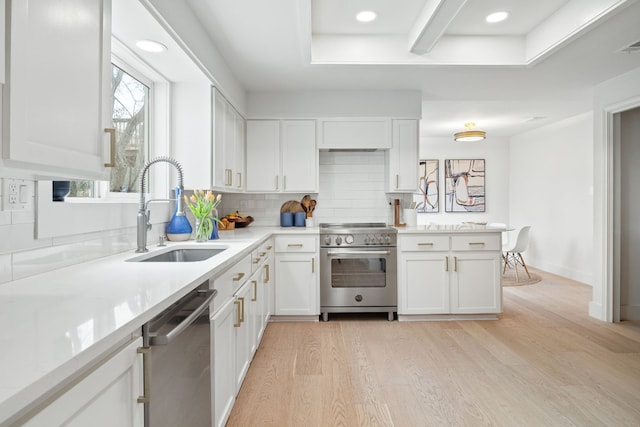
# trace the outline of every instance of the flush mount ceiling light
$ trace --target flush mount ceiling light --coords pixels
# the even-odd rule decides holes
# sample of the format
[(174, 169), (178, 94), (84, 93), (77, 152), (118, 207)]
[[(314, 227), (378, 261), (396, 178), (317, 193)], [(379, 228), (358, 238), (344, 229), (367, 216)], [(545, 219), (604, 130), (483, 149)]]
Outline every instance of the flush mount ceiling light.
[(356, 16), (356, 20), (360, 22), (370, 22), (376, 19), (377, 15), (375, 12), (371, 11), (360, 11)]
[(509, 15), (509, 13), (505, 11), (499, 11), (490, 14), (486, 16), (485, 20), (489, 23), (496, 23), (501, 22), (507, 19)]
[(156, 41), (150, 40), (140, 40), (136, 42), (136, 46), (142, 50), (147, 51), (145, 52), (159, 53), (167, 50), (167, 47), (163, 44)]
[(486, 132), (481, 130), (473, 130), (475, 123), (469, 122), (465, 124), (466, 130), (461, 132), (455, 133), (454, 138), (455, 141), (466, 142), (471, 142), (484, 140), (486, 137)]

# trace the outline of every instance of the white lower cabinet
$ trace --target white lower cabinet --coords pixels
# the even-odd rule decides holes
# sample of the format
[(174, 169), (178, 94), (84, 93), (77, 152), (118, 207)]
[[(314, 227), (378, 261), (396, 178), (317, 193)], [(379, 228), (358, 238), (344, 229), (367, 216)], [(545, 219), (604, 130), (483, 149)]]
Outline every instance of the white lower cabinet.
[(502, 312), (502, 305), (500, 233), (457, 235), (425, 234), (399, 236), (400, 261), (398, 279), (399, 315), (470, 314), (495, 314)]
[(235, 342), (235, 330), (234, 325), (236, 317), (236, 305), (234, 299), (229, 299), (213, 316), (211, 320), (211, 331), (213, 335), (211, 341), (214, 347), (212, 352), (213, 394), (213, 405), (214, 411), (213, 418), (215, 427), (220, 427), (225, 425), (235, 401), (236, 392), (235, 375), (235, 359), (236, 347), (233, 343)]
[(225, 426), (236, 398), (261, 338), (269, 316), (271, 279), (269, 263), (272, 258), (273, 241), (269, 239), (214, 280), (214, 288), (218, 290), (218, 294), (213, 303), (211, 313), (212, 352), (213, 418), (215, 427)]
[(142, 355), (137, 353), (137, 349), (142, 346), (142, 338), (137, 338), (48, 405), (22, 425), (32, 427), (41, 426), (45, 427), (62, 425), (82, 427), (86, 426), (109, 427), (115, 426), (132, 427), (143, 427), (144, 421), (143, 404), (137, 402), (137, 397), (144, 395), (142, 375)]
[(318, 316), (320, 312), (319, 302), (318, 263), (318, 241), (317, 236), (277, 236), (275, 240), (276, 253), (275, 258), (276, 281), (275, 300), (275, 314), (281, 316), (293, 315), (300, 316)]

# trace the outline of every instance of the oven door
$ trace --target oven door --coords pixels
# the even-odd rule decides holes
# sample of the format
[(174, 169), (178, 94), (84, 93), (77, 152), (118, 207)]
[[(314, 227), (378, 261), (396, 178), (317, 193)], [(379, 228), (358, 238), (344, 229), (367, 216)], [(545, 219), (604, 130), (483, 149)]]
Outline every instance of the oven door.
[[(397, 306), (397, 281), (396, 276), (397, 266), (396, 247), (384, 248), (321, 248), (320, 252), (321, 258), (320, 283), (321, 311), (351, 311), (347, 308), (363, 308), (355, 311), (363, 311), (370, 308), (372, 312), (377, 307), (384, 311)], [(345, 310), (334, 310), (337, 308), (345, 308)]]

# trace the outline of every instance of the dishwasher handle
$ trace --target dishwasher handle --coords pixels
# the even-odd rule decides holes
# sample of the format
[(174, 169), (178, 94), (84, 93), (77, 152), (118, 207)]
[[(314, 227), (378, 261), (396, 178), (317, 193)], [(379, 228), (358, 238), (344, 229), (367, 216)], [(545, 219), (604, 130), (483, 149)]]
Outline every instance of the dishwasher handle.
[(192, 312), (181, 322), (168, 333), (160, 335), (153, 335), (149, 336), (149, 346), (167, 345), (179, 335), (199, 317), (209, 306), (217, 294), (217, 290), (213, 290), (206, 291), (202, 292), (206, 295), (205, 301)]

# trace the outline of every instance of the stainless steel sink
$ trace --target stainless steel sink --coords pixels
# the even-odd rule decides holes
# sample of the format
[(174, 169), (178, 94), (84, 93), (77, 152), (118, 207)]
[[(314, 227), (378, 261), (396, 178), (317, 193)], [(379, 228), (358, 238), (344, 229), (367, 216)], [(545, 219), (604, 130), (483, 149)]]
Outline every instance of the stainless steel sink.
[(226, 250), (226, 248), (177, 248), (159, 254), (147, 257), (143, 256), (127, 260), (133, 262), (194, 262), (206, 260)]

